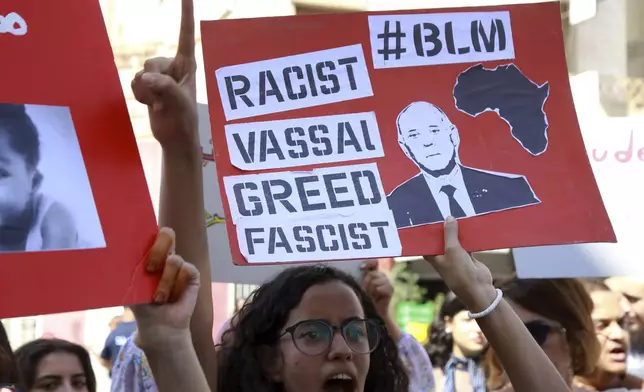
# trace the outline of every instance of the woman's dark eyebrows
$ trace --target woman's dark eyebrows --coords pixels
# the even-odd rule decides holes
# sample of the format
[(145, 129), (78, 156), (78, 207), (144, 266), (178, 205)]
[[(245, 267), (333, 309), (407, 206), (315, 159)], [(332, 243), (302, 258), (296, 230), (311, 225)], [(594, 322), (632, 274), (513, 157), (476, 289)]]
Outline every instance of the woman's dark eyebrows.
[(37, 382), (49, 380), (58, 380), (62, 378), (62, 376), (58, 375), (45, 375), (37, 378), (36, 381)]

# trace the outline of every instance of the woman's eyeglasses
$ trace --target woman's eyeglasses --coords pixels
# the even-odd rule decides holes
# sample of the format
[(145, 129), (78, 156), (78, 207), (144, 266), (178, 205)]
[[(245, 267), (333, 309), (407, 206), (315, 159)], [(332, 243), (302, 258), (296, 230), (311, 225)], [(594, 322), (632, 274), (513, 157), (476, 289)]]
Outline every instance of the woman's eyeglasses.
[(537, 343), (538, 345), (542, 346), (546, 341), (551, 332), (560, 331), (565, 331), (565, 329), (561, 327), (551, 325), (544, 322), (535, 320), (524, 324)]
[(332, 325), (322, 320), (303, 320), (285, 329), (281, 335), (290, 334), (294, 344), (297, 349), (304, 354), (309, 355), (319, 355), (327, 351), (331, 347), (336, 331), (339, 331), (349, 348), (356, 354), (368, 354), (374, 351), (377, 347), (380, 341), (380, 325), (373, 320), (357, 319), (350, 319), (338, 326)]

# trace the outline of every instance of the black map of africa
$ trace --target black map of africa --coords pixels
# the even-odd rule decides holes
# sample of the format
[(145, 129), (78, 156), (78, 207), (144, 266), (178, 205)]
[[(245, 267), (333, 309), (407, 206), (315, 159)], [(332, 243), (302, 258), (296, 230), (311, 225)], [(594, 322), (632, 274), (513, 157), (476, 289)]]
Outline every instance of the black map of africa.
[(548, 141), (547, 131), (548, 127), (548, 120), (543, 108), (549, 94), (549, 82), (539, 86), (526, 77), (514, 64), (503, 65), (492, 69), (487, 69), (480, 64), (461, 73), (457, 79), (453, 92), (457, 108), (474, 117), (487, 111), (494, 111), (510, 125), (512, 135), (531, 155), (539, 155), (547, 149)]

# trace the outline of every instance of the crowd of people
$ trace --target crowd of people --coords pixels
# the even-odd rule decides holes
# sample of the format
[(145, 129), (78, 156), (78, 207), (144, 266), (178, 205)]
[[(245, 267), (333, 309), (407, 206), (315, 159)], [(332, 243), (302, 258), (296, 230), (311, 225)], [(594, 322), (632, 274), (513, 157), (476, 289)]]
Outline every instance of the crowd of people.
[[(644, 380), (640, 377), (642, 370), (639, 361), (642, 324), (642, 315), (636, 305), (641, 299), (638, 292), (644, 290), (644, 283), (628, 278), (611, 278), (606, 280), (594, 279), (561, 279), (515, 280), (497, 285), (502, 288), (507, 301), (554, 365), (571, 390), (583, 392), (594, 391), (644, 390)], [(467, 317), (466, 308), (457, 297), (448, 294), (436, 320), (432, 323), (429, 341), (426, 347), (434, 368), (437, 391), (502, 391), (513, 389), (494, 353), (493, 346), (489, 345), (477, 324)]]
[[(644, 382), (628, 364), (638, 362), (629, 338), (643, 334), (641, 286), (612, 278), (605, 281), (564, 279), (493, 281), (490, 271), (460, 246), (457, 220), (448, 217), (444, 224), (445, 255), (427, 258), (450, 290), (431, 328), (429, 342), (424, 346), (397, 326), (389, 310), (394, 288), (385, 274), (367, 263), (362, 282), (333, 267), (317, 265), (292, 266), (258, 288), (213, 339), (213, 309), (209, 253), (203, 214), (204, 209), (201, 159), (196, 112), (194, 11), (192, 0), (183, 0), (181, 29), (176, 57), (149, 59), (131, 83), (135, 98), (148, 107), (152, 132), (164, 150), (158, 238), (150, 250), (145, 271), (161, 278), (150, 304), (131, 306), (136, 323), (130, 318), (116, 326), (101, 356), (112, 376), (112, 391), (279, 392), (343, 392), (506, 391), (537, 392), (643, 390)], [(27, 392), (46, 391), (96, 392), (96, 380), (87, 349), (60, 339), (38, 339), (12, 351), (4, 330), (0, 330), (0, 381), (5, 389)]]
[[(495, 348), (510, 352), (506, 359), (530, 361), (529, 355), (521, 353), (524, 343), (506, 340), (502, 331), (508, 327), (508, 334), (526, 335), (543, 350), (561, 380), (573, 391), (644, 391), (644, 380), (638, 376), (642, 370), (637, 360), (639, 337), (644, 326), (638, 306), (644, 284), (628, 278), (599, 280), (562, 279), (518, 280), (497, 284), (503, 293), (509, 325), (495, 334), (485, 334), (486, 325), (469, 313), (470, 307), (453, 292), (448, 293), (431, 326), (428, 342), (424, 346), (396, 325), (389, 310), (395, 288), (386, 275), (368, 262), (361, 282), (331, 267), (315, 266), (292, 267), (264, 285), (248, 299), (222, 327), (212, 346), (217, 354), (216, 371), (219, 376), (214, 390), (255, 391), (303, 391), (316, 380), (322, 391), (366, 391), (453, 392), (512, 391), (516, 385), (504, 367), (503, 356), (495, 355)], [(179, 366), (168, 358), (176, 349), (196, 366), (191, 373), (202, 380), (200, 388), (207, 388), (206, 368), (200, 366), (189, 332), (189, 317), (198, 295), (197, 269), (170, 261), (185, 278), (170, 283), (177, 284), (173, 303), (157, 308), (138, 308), (147, 323), (140, 332), (158, 346), (153, 349), (139, 342), (131, 309), (116, 321), (102, 351), (103, 364), (113, 375), (112, 390), (132, 392), (182, 390), (208, 391), (213, 389), (193, 389), (191, 380), (165, 387), (154, 376), (159, 370)], [(12, 351), (6, 334), (0, 323), (0, 385), (22, 391), (96, 391), (96, 380), (88, 351), (79, 345), (58, 339), (38, 339)], [(286, 336), (293, 347), (274, 347)], [(466, 274), (447, 270), (459, 282)], [(489, 274), (482, 265), (466, 259), (470, 264)], [(529, 379), (519, 378), (523, 391)], [(175, 312), (182, 316), (176, 319), (167, 312)], [(281, 380), (289, 380), (290, 390)], [(536, 384), (531, 390), (543, 390)], [(169, 351), (160, 356), (159, 349)], [(148, 353), (155, 362), (148, 362)], [(443, 263), (442, 268), (454, 268)]]

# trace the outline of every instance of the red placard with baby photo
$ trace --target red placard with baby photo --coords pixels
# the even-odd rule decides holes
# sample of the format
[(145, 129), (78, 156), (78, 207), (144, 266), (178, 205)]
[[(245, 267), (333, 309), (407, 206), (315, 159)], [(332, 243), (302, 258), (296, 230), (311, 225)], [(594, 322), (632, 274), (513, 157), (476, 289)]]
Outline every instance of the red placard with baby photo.
[(459, 217), (461, 241), (468, 251), (551, 244), (616, 241), (587, 158), (576, 117), (566, 67), (558, 2), (536, 4), (369, 13), (354, 13), (202, 22), (202, 36), (214, 151), (235, 264), (271, 263), (442, 254), (442, 221), (449, 216)]
[(112, 52), (98, 1), (74, 0), (44, 2), (33, 0), (3, 0), (0, 6), (0, 52), (3, 56), (0, 89), (0, 318), (69, 311), (143, 302), (151, 298), (155, 281), (146, 275), (142, 264), (157, 232), (156, 221)]

